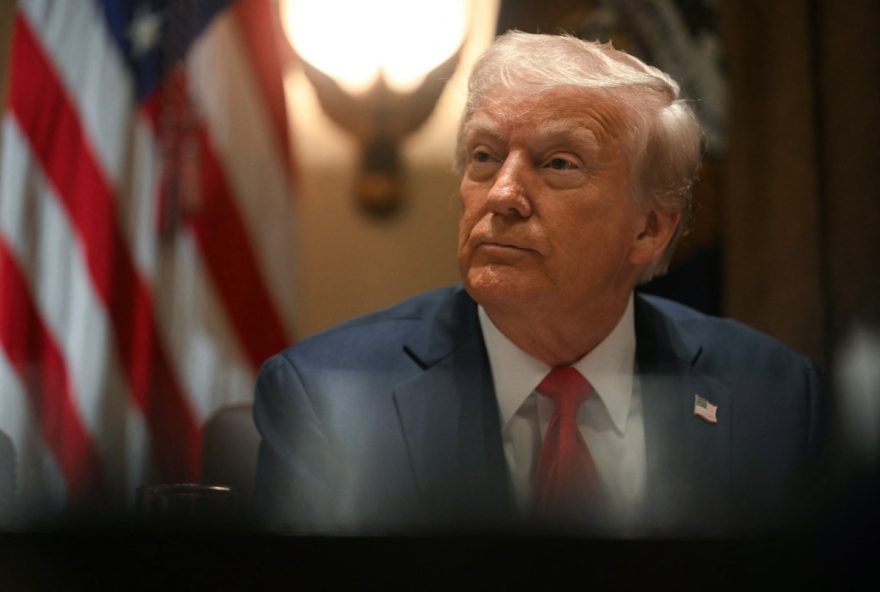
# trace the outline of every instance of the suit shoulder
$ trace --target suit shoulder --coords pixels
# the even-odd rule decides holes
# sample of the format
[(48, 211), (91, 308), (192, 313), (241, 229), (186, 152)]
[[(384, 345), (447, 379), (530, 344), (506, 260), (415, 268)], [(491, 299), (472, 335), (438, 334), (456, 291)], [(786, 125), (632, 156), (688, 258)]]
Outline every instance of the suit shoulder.
[(811, 359), (774, 338), (734, 319), (711, 316), (679, 303), (659, 297), (641, 294), (640, 298), (659, 313), (664, 322), (676, 327), (686, 341), (704, 348), (704, 353), (723, 352), (725, 358), (736, 357), (757, 358), (770, 356), (775, 358), (781, 356), (799, 364), (803, 364), (814, 371), (815, 367)]

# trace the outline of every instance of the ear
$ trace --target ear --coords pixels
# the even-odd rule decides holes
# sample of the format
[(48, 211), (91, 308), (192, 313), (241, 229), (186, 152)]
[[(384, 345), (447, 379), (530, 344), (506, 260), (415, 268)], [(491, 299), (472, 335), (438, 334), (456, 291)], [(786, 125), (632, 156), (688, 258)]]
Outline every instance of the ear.
[(629, 259), (632, 264), (639, 266), (646, 266), (661, 256), (674, 235), (682, 215), (678, 212), (665, 212), (652, 209), (647, 211), (644, 220), (643, 227), (638, 234), (630, 250)]

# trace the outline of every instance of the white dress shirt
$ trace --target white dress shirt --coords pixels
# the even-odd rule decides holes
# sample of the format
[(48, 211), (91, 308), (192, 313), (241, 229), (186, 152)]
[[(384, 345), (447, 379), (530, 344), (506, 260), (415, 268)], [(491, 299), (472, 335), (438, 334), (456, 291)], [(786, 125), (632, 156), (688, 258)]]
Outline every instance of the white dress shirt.
[[(623, 521), (635, 510), (644, 495), (646, 472), (646, 454), (640, 390), (635, 370), (635, 335), (633, 298), (631, 294), (626, 310), (611, 333), (591, 351), (573, 365), (592, 385), (596, 391), (580, 408), (577, 415), (579, 428), (594, 461), (601, 484), (608, 500), (607, 510)], [(489, 358), (499, 409), (504, 451), (518, 506), (524, 513), (529, 510), (537, 473), (543, 439), (553, 412), (552, 400), (538, 394), (535, 389), (552, 368), (521, 350), (499, 331), (483, 308), (479, 306), (479, 318)]]

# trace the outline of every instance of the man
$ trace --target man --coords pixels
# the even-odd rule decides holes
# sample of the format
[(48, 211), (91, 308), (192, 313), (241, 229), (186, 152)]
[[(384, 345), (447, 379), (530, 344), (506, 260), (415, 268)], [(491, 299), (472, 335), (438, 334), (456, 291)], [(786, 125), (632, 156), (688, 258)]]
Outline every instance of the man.
[(811, 362), (772, 340), (731, 321), (710, 318), (671, 302), (634, 295), (635, 286), (664, 269), (691, 213), (690, 188), (699, 163), (700, 129), (670, 77), (613, 48), (566, 37), (509, 33), (498, 39), (474, 67), (457, 151), (462, 207), (458, 256), (463, 286), (440, 290), (346, 324), (304, 342), (269, 360), (259, 374), (254, 417), (262, 437), (256, 492), (273, 521), (304, 532), (368, 533), (535, 527), (629, 535), (723, 533), (735, 527), (786, 518), (818, 447), (821, 417), (816, 372)]

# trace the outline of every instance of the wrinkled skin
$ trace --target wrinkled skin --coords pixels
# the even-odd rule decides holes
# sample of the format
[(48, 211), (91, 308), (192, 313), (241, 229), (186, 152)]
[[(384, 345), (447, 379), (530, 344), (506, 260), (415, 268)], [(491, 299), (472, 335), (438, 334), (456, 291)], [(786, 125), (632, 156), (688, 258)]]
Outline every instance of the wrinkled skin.
[(625, 151), (626, 109), (597, 94), (571, 87), (529, 94), (494, 93), (485, 100), (464, 129), (465, 168), (460, 187), (462, 210), (459, 232), (459, 268), (466, 290), (484, 307), (496, 326), (523, 350), (553, 366), (574, 362), (598, 344), (615, 326), (642, 271), (663, 252), (678, 220), (678, 214), (660, 213), (642, 205), (630, 183), (630, 166)]

